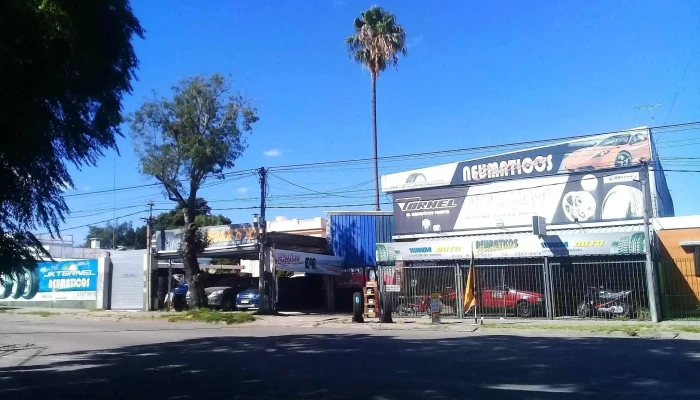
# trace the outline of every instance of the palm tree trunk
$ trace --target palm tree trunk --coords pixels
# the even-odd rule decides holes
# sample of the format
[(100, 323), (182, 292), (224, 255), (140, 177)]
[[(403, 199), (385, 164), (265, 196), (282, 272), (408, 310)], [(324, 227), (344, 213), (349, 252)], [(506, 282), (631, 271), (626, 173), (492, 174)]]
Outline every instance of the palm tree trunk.
[(371, 73), (372, 89), (372, 112), (373, 134), (373, 159), (374, 163), (375, 193), (375, 211), (380, 211), (379, 192), (379, 185), (378, 162), (377, 128), (376, 107), (376, 81), (377, 75), (373, 72)]

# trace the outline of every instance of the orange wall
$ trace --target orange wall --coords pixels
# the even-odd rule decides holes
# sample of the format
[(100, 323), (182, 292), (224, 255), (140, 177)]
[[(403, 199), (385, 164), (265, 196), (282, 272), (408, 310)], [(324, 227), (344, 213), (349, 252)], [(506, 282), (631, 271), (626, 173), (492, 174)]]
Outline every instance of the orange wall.
[(680, 241), (700, 241), (700, 228), (694, 228), (690, 229), (676, 229), (660, 230), (656, 232), (661, 245), (661, 261), (664, 265), (670, 291), (681, 291), (695, 294), (695, 301), (700, 301), (700, 278), (695, 276), (695, 271), (693, 247), (689, 247), (685, 248), (680, 246)]

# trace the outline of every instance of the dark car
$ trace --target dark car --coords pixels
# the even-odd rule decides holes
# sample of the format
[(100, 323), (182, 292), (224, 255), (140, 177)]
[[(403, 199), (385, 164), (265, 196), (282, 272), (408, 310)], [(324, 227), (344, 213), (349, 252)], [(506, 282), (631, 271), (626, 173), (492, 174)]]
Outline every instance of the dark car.
[[(250, 286), (249, 280), (238, 277), (231, 277), (219, 281), (214, 285), (204, 289), (207, 299), (207, 306), (211, 308), (227, 311), (233, 310), (236, 299), (236, 295)], [(188, 283), (182, 283), (173, 290), (171, 295), (173, 307), (176, 311), (181, 311), (188, 307), (189, 300)]]
[(259, 308), (259, 288), (249, 288), (237, 294), (236, 299), (236, 309), (248, 309)]
[(213, 286), (205, 288), (205, 293), (207, 296), (208, 306), (212, 308), (219, 309), (223, 311), (228, 311), (233, 310), (236, 303), (236, 296), (241, 292), (246, 290), (250, 285), (248, 280), (237, 278), (229, 278), (218, 282)]

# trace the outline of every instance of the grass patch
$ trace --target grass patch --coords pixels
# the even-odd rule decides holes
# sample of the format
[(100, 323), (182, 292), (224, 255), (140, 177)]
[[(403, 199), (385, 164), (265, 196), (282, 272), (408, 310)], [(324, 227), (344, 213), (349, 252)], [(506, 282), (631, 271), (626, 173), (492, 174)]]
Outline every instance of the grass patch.
[(648, 324), (622, 325), (565, 325), (543, 324), (486, 324), (481, 327), (496, 329), (500, 328), (511, 329), (526, 329), (549, 330), (572, 331), (581, 331), (603, 333), (611, 333), (618, 332), (627, 334), (631, 336), (637, 336), (643, 332), (655, 332), (663, 330), (662, 327)]
[(47, 311), (31, 311), (29, 312), (25, 312), (21, 314), (26, 315), (33, 315), (43, 317), (47, 317), (59, 315), (58, 313), (55, 313)]
[(700, 333), (700, 325), (695, 326), (691, 325), (668, 325), (644, 324), (614, 325), (610, 325), (602, 324), (598, 325), (594, 324), (590, 325), (567, 325), (545, 324), (484, 324), (481, 328), (504, 329), (524, 329), (547, 330), (574, 331), (604, 333), (623, 333), (633, 337), (638, 336), (644, 333), (659, 333), (663, 332), (678, 333)]
[(253, 322), (256, 318), (248, 312), (224, 312), (214, 311), (207, 309), (196, 310), (188, 311), (174, 315), (161, 316), (171, 322), (191, 321), (194, 322), (219, 323), (224, 323), (228, 325)]

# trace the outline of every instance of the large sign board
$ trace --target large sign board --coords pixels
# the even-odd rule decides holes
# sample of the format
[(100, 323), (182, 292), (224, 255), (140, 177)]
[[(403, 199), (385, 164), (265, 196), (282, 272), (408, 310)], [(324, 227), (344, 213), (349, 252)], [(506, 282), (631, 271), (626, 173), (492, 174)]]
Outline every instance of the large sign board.
[(450, 260), (469, 260), (472, 256), (472, 250), (475, 259), (511, 258), (585, 256), (620, 255), (638, 255), (645, 254), (645, 240), (644, 233), (640, 231), (610, 233), (551, 235), (540, 237), (533, 235), (489, 235), (458, 239), (409, 242), (383, 243), (377, 244), (377, 262)]
[(423, 234), (490, 228), (525, 226), (531, 225), (533, 216), (543, 216), (548, 224), (563, 224), (638, 219), (643, 217), (643, 196), (639, 180), (639, 167), (630, 169), (580, 174), (572, 174), (498, 182), (466, 187), (448, 187), (408, 191), (393, 194), (393, 203), (396, 235)]
[[(248, 245), (257, 243), (257, 230), (250, 224), (230, 224), (232, 225), (213, 226), (199, 228), (206, 233), (208, 244), (207, 249), (212, 249)], [(176, 229), (156, 232), (156, 247), (158, 251), (171, 250), (178, 250), (182, 241), (182, 230)]]
[(387, 192), (403, 191), (420, 188), (469, 185), (573, 173), (577, 172), (627, 168), (652, 159), (649, 130), (645, 127), (606, 135), (600, 135), (529, 149), (415, 170), (386, 175), (381, 177), (382, 191)]
[(340, 275), (347, 271), (343, 266), (344, 262), (343, 258), (327, 255), (300, 252), (277, 249), (275, 251), (275, 264), (274, 266), (276, 271), (283, 271), (318, 274), (333, 275)]
[(65, 261), (55, 262), (40, 262), (34, 270), (24, 268), (18, 272), (4, 275), (0, 281), (0, 302), (7, 301), (45, 301), (68, 300), (97, 300), (97, 286), (98, 264), (96, 259), (84, 260)]

